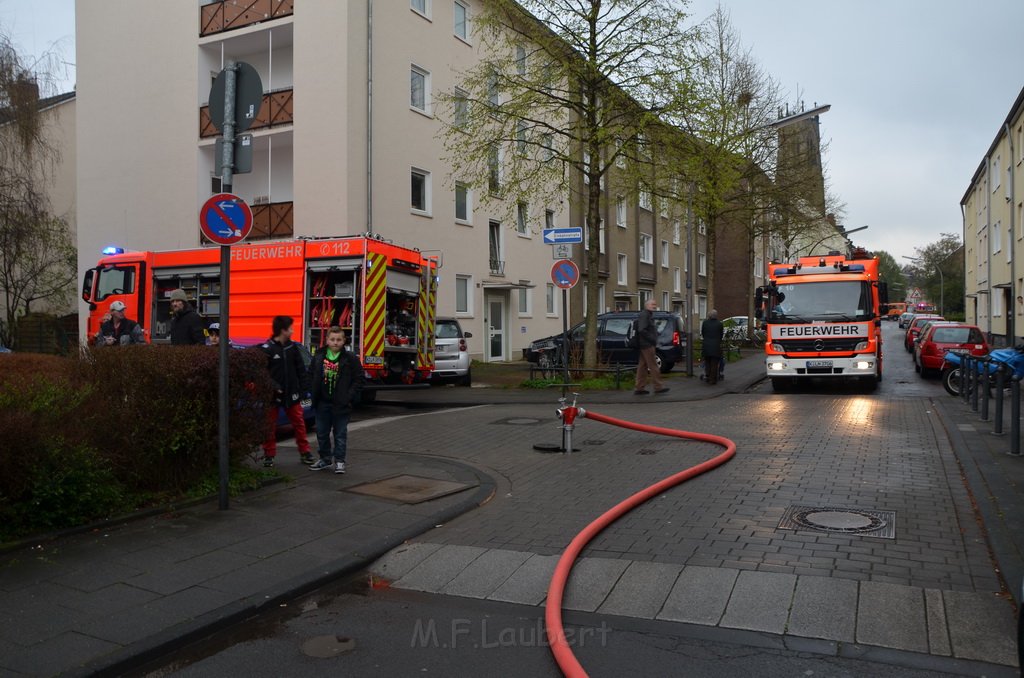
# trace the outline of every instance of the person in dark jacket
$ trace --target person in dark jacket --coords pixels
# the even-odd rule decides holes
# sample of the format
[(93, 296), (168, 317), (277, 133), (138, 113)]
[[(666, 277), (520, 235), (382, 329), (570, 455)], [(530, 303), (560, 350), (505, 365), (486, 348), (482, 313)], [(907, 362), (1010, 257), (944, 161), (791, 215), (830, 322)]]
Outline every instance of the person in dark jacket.
[(717, 310), (711, 310), (701, 326), (702, 350), (702, 355), (705, 365), (705, 378), (709, 384), (717, 384), (722, 367), (722, 343), (724, 332), (724, 325), (718, 318)]
[(644, 309), (639, 313), (637, 324), (638, 363), (634, 395), (648, 395), (646, 388), (649, 379), (652, 383), (656, 394), (669, 391), (668, 387), (663, 386), (658, 365), (656, 359), (656, 349), (658, 337), (658, 330), (654, 322), (653, 313), (657, 308), (657, 302), (653, 298), (646, 301)]
[(126, 306), (123, 301), (114, 301), (109, 308), (109, 314), (104, 318), (96, 338), (96, 346), (105, 346), (139, 344), (145, 344), (144, 331), (141, 326), (133, 320), (127, 318), (125, 314)]
[(175, 289), (170, 296), (171, 313), (170, 330), (171, 345), (196, 345), (205, 344), (204, 324), (202, 319), (189, 303), (185, 292), (181, 289)]
[(291, 340), (294, 320), (288, 316), (275, 316), (272, 322), (272, 337), (260, 345), (268, 360), (268, 367), (275, 391), (272, 402), (267, 410), (267, 431), (263, 446), (264, 454), (263, 463), (264, 467), (272, 467), (277, 453), (276, 440), (276, 425), (279, 409), (283, 408), (293, 427), (295, 439), (302, 463), (313, 464), (316, 460), (310, 451), (301, 402), (309, 390), (308, 373), (299, 349)]
[[(312, 400), (316, 414), (316, 432), (320, 459), (309, 468), (314, 471), (333, 468), (335, 474), (344, 474), (346, 469), (347, 433), (351, 407), (362, 388), (364, 379), (362, 367), (356, 355), (345, 349), (345, 332), (338, 326), (332, 326), (327, 330), (326, 346), (318, 350), (314, 356), (310, 367)], [(332, 432), (334, 437), (332, 447), (331, 440)]]

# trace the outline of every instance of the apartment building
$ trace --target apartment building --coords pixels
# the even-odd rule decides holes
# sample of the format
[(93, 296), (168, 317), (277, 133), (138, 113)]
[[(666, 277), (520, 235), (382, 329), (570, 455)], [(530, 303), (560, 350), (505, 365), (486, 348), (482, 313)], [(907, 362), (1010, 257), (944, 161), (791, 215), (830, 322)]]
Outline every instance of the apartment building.
[[(222, 187), (214, 171), (215, 131), (207, 109), (211, 82), (228, 61), (247, 62), (260, 74), (264, 102), (253, 128), (253, 172), (235, 175), (232, 189), (253, 207), (255, 226), (249, 240), (370, 233), (442, 256), (437, 312), (458, 317), (472, 337), (473, 358), (494, 361), (517, 359), (531, 339), (561, 331), (563, 313), (574, 323), (584, 317), (583, 284), (573, 290), (566, 310), (551, 279), (552, 247), (541, 242), (542, 228), (582, 226), (585, 220), (566, 203), (517, 205), (513, 212), (486, 207), (446, 166), (434, 104), (438, 92), (454, 90), (460, 74), (478, 60), (472, 21), (483, 0), (410, 0), (323, 2), (308, 0), (256, 0), (252, 2), (142, 3), (126, 0), (77, 0), (79, 271), (92, 266), (104, 246), (157, 250), (200, 246), (199, 205)], [(604, 289), (600, 310), (638, 306), (649, 295), (666, 307), (684, 311), (686, 214), (654, 211), (649, 203), (626, 206), (608, 196), (606, 214), (607, 247), (598, 273), (584, 275)], [(572, 255), (583, 267), (584, 245), (574, 245)], [(699, 243), (690, 242), (691, 257), (697, 262)]]
[(1015, 345), (1024, 333), (1024, 242), (1024, 101), (1024, 89), (1022, 89), (974, 173), (960, 203), (963, 219), (963, 228), (966, 320), (977, 325), (991, 336), (996, 345)]

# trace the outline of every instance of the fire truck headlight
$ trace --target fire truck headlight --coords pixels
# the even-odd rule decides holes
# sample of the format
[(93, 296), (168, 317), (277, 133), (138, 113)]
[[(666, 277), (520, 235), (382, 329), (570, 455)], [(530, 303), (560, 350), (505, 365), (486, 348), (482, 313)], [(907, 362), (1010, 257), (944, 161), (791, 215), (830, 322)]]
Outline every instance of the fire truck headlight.
[(781, 362), (769, 362), (767, 365), (768, 370), (773, 371), (780, 371), (785, 369), (785, 363)]
[(854, 363), (854, 367), (859, 370), (867, 370), (873, 368), (873, 362), (869, 361), (858, 361)]
[(784, 351), (783, 346), (780, 344), (776, 343), (772, 343), (771, 346), (771, 350), (780, 353)]
[(855, 347), (854, 351), (863, 351), (868, 349), (868, 347), (869, 343), (867, 341), (863, 341), (858, 343)]

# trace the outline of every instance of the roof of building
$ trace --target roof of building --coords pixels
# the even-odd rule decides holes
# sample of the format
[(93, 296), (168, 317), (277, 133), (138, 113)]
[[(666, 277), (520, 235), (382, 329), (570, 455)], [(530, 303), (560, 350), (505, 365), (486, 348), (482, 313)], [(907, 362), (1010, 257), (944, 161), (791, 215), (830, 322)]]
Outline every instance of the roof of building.
[[(988, 166), (988, 160), (1004, 135), (1007, 126), (1013, 122), (1015, 118), (1019, 116), (1024, 108), (1024, 89), (1023, 87), (1017, 96), (1005, 120), (1001, 125), (992, 143), (988, 149), (975, 172), (972, 176), (967, 189), (960, 202), (961, 205), (965, 205), (981, 174), (985, 171)], [(1010, 140), (1012, 148), (1012, 136)]]
[[(69, 92), (39, 99), (37, 103), (38, 110), (43, 111), (73, 99), (76, 97), (76, 91)], [(11, 116), (8, 109), (4, 108), (0, 110), (0, 125), (5, 124), (11, 120)]]

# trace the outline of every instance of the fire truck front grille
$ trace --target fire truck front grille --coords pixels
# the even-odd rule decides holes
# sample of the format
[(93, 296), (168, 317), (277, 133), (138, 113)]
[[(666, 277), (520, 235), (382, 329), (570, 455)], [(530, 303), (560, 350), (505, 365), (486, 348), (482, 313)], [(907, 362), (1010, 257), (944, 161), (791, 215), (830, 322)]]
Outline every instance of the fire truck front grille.
[(858, 337), (852, 338), (813, 339), (787, 340), (777, 341), (783, 346), (785, 353), (811, 353), (827, 351), (853, 351), (858, 343), (864, 339)]

